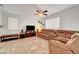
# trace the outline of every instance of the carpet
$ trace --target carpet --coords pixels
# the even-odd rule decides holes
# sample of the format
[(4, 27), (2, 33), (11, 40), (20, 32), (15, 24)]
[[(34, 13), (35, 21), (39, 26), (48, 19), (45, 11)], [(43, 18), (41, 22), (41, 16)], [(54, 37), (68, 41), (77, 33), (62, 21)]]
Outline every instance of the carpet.
[(48, 54), (49, 52), (48, 45), (48, 41), (44, 39), (37, 37), (30, 37), (26, 38), (20, 39), (9, 41), (8, 41), (0, 43), (0, 54)]

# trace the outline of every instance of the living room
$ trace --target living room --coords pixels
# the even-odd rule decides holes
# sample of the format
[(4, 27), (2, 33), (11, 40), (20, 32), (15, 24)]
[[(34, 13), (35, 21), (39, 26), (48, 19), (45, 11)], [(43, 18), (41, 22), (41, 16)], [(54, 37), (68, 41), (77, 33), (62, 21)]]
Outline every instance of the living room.
[[(71, 42), (70, 38), (71, 39), (76, 36), (77, 36), (77, 39), (79, 38), (79, 28), (78, 23), (79, 25), (79, 21), (78, 18), (79, 20), (78, 14), (79, 16), (79, 5), (77, 4), (0, 4), (0, 43), (1, 41), (0, 45), (1, 49), (0, 48), (0, 53), (17, 53), (15, 54), (19, 53), (22, 54), (20, 53), (39, 54), (50, 54), (48, 53), (55, 54), (74, 54), (79, 53), (79, 47), (77, 47), (77, 46), (79, 43), (78, 44), (78, 40), (76, 40), (76, 37), (74, 43), (73, 42), (70, 44), (69, 42)], [(66, 42), (68, 46), (68, 42), (70, 45), (69, 45), (68, 47), (64, 45), (66, 45)], [(23, 47), (22, 49), (20, 48)], [(75, 42), (75, 46), (74, 44)], [(26, 42), (28, 43), (25, 43)], [(60, 42), (62, 43), (59, 43)], [(56, 48), (57, 47), (59, 48)]]

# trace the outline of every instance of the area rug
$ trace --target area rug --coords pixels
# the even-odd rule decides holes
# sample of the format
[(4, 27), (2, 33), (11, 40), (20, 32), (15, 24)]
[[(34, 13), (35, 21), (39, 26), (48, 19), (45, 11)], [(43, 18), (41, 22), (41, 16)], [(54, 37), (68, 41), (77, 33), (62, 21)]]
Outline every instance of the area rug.
[(49, 52), (48, 45), (48, 41), (44, 39), (37, 37), (28, 37), (30, 38), (26, 38), (14, 40), (0, 43), (0, 54), (48, 54)]

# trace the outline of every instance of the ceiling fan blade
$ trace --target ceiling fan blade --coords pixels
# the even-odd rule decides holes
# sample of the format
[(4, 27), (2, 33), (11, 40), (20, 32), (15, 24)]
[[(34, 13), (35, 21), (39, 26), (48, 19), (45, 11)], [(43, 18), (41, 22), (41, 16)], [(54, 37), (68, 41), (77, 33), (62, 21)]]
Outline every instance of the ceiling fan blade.
[(38, 14), (33, 14), (36, 15)]
[(39, 13), (41, 12), (39, 10), (35, 10)]
[(40, 15), (37, 13), (35, 14), (33, 15)]
[(49, 12), (46, 10), (44, 11), (42, 12), (44, 13)]
[(46, 16), (49, 14), (42, 14)]

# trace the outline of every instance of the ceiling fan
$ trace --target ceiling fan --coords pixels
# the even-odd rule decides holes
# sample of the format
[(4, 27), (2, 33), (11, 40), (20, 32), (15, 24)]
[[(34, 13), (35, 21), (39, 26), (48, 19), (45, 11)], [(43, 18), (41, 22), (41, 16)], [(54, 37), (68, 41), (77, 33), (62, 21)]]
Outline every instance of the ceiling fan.
[(44, 11), (42, 10), (36, 10), (36, 14), (35, 15), (42, 16), (46, 16), (49, 15), (45, 13), (49, 11), (45, 10)]

